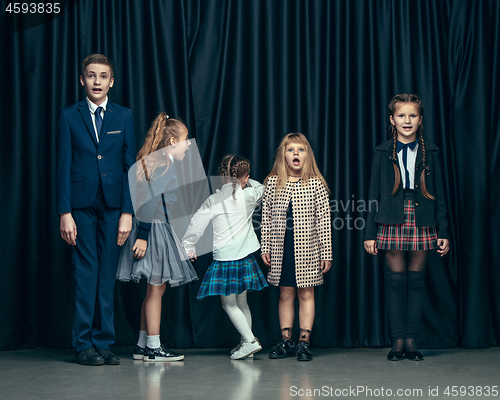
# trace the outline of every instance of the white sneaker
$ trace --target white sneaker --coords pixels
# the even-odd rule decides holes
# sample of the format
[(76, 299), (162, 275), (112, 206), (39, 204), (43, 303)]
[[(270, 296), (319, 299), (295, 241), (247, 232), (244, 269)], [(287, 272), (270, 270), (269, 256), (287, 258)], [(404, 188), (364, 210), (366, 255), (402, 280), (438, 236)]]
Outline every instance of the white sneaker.
[(234, 360), (237, 360), (242, 359), (254, 354), (262, 349), (262, 347), (258, 339), (257, 340), (256, 336), (252, 342), (244, 342), (239, 349), (232, 354), (230, 358)]
[(244, 342), (244, 340), (242, 337), (238, 345), (231, 350), (230, 353), (231, 355), (240, 349)]
[[(230, 351), (230, 353), (231, 355), (235, 353), (235, 352), (239, 350), (244, 342), (244, 339), (242, 338), (239, 344)], [(251, 354), (246, 358), (253, 358), (253, 354)]]

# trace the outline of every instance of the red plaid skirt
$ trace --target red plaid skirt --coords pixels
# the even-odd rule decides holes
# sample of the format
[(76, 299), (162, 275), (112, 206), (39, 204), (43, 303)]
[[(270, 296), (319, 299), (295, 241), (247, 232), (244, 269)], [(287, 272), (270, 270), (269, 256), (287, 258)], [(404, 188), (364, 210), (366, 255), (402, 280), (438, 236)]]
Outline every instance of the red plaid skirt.
[(377, 248), (383, 250), (395, 250), (414, 251), (431, 250), (437, 248), (437, 234), (434, 226), (429, 226), (417, 227), (415, 224), (415, 209), (413, 200), (404, 200), (404, 210), (405, 220), (404, 224), (393, 225), (379, 224), (376, 245)]

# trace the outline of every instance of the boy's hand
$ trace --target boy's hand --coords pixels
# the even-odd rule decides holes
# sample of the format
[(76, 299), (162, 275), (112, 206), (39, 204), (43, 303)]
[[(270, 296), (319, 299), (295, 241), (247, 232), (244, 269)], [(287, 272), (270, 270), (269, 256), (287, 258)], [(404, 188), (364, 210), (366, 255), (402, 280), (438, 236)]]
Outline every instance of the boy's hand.
[(132, 214), (124, 212), (123, 211), (119, 219), (118, 230), (117, 243), (120, 247), (124, 244), (128, 237), (131, 231), (132, 227)]
[(266, 266), (271, 266), (271, 260), (270, 253), (263, 253), (261, 256), (263, 261)]
[(77, 228), (71, 213), (64, 213), (60, 215), (60, 229), (61, 235), (64, 240), (71, 245), (76, 245)]
[(448, 253), (450, 247), (449, 244), (449, 240), (447, 239), (439, 239), (438, 237), (437, 241), (439, 249), (436, 251), (442, 255), (443, 256)]
[(378, 251), (376, 247), (376, 240), (368, 240), (364, 241), (364, 247), (365, 249), (369, 254), (376, 255), (378, 254)]
[(331, 267), (331, 261), (325, 260), (321, 260), (320, 269), (323, 274), (329, 271)]
[(136, 239), (136, 241), (132, 249), (132, 251), (134, 254), (133, 258), (139, 259), (143, 258), (145, 254), (147, 247), (147, 240), (141, 239)]

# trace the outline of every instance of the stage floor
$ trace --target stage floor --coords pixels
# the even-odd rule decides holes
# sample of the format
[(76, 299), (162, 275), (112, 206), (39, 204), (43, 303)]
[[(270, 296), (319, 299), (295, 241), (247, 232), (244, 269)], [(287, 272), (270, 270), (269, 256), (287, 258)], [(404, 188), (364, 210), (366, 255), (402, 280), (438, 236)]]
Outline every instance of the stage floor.
[(149, 400), (166, 399), (242, 400), (257, 399), (311, 399), (324, 398), (343, 399), (356, 397), (363, 399), (390, 397), (433, 399), (465, 398), (469, 399), (500, 398), (500, 347), (480, 350), (448, 349), (444, 350), (421, 350), (426, 360), (419, 362), (403, 361), (390, 363), (385, 357), (390, 349), (313, 349), (314, 358), (313, 362), (299, 362), (294, 358), (270, 360), (267, 355), (269, 348), (257, 353), (253, 359), (234, 361), (229, 359), (229, 349), (196, 349), (178, 350), (185, 354), (185, 361), (168, 363), (147, 363), (131, 360), (132, 347), (114, 348), (114, 352), (121, 357), (121, 365), (92, 367), (77, 365), (74, 360), (74, 353), (70, 350), (33, 349), (0, 352), (0, 396), (1, 400), (92, 399), (145, 399)]

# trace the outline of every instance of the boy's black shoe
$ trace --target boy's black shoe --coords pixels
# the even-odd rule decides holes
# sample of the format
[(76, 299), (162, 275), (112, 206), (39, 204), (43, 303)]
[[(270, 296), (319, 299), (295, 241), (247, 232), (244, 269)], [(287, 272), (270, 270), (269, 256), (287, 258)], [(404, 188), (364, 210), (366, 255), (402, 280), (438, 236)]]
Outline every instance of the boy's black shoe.
[(270, 351), (269, 356), (270, 359), (279, 359), (287, 357), (290, 357), (295, 355), (295, 345), (291, 340), (287, 339), (284, 339), (279, 343)]
[(96, 366), (105, 364), (104, 363), (104, 359), (96, 352), (94, 348), (88, 348), (88, 349), (81, 351), (77, 353), (76, 358), (77, 362), (82, 365)]
[(300, 361), (312, 361), (313, 358), (311, 349), (309, 343), (305, 341), (300, 341), (297, 346), (296, 351), (297, 360)]
[(104, 360), (104, 364), (107, 365), (119, 365), (120, 363), (120, 358), (114, 354), (114, 353), (107, 349), (100, 349), (102, 350), (97, 350), (97, 354), (101, 356)]

